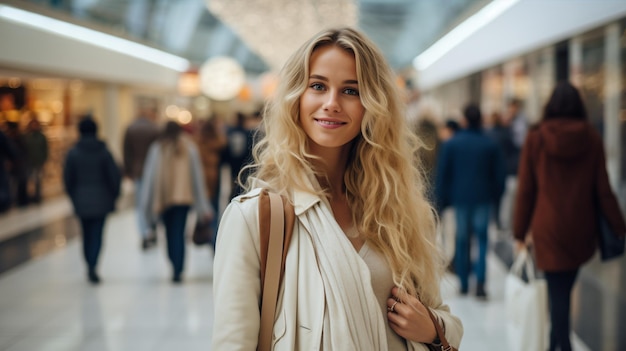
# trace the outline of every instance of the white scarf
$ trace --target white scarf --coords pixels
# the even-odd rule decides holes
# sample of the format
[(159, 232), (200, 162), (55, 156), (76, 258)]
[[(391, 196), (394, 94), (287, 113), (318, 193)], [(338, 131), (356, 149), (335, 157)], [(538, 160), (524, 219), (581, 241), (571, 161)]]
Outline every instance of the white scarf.
[(369, 269), (347, 238), (337, 223), (327, 202), (321, 201), (305, 213), (310, 223), (327, 223), (326, 227), (334, 228), (331, 232), (320, 233), (316, 232), (309, 233), (317, 254), (319, 268), (324, 285), (326, 305), (325, 309), (322, 340), (323, 350), (334, 350), (387, 351), (386, 326), (371, 284), (371, 278)]

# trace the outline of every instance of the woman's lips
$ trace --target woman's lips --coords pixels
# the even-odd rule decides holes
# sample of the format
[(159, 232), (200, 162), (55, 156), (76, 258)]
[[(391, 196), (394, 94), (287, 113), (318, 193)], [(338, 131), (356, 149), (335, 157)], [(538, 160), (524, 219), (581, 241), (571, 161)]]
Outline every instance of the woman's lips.
[(315, 119), (316, 123), (324, 128), (329, 129), (333, 129), (338, 128), (346, 124), (347, 123), (339, 121), (333, 120), (319, 119)]

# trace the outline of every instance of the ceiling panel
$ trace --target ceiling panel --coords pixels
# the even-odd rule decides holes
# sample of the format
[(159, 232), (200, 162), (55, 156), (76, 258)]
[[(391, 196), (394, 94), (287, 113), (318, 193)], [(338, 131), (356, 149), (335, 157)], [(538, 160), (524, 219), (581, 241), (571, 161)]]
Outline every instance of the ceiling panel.
[(382, 49), (391, 65), (398, 70), (411, 66), (411, 61), (460, 19), (490, 0), (28, 0), (27, 2), (71, 14), (78, 21), (86, 21), (108, 28), (110, 33), (140, 41), (189, 59), (196, 67), (207, 59), (217, 56), (230, 56), (239, 61), (249, 74), (258, 74), (271, 69), (278, 69), (291, 53), (313, 34), (329, 26), (357, 26), (374, 40)]

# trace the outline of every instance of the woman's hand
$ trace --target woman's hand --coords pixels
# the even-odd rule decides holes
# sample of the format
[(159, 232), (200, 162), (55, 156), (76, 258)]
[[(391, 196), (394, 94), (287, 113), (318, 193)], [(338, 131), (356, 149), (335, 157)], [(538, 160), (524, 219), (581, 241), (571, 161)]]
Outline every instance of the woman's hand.
[(531, 233), (528, 233), (523, 241), (516, 239), (515, 242), (515, 254), (519, 254), (522, 250), (526, 250), (528, 248), (532, 247), (534, 243), (533, 238)]
[(429, 344), (433, 342), (437, 336), (436, 330), (425, 306), (415, 297), (402, 293), (398, 287), (394, 287), (391, 292), (391, 297), (387, 300), (388, 312), (387, 316), (391, 327), (397, 334), (406, 339), (411, 341)]

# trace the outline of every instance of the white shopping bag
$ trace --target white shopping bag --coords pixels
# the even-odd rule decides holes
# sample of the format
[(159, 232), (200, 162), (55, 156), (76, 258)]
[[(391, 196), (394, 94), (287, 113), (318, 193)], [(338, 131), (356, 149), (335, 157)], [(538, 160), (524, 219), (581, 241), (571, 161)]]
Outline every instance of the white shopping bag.
[[(509, 351), (543, 350), (547, 349), (548, 303), (547, 298), (547, 286), (544, 279), (536, 279), (533, 261), (527, 251), (523, 250), (517, 256), (505, 280), (505, 299), (507, 323), (507, 335), (509, 343)], [(522, 279), (522, 272), (525, 272), (528, 278), (527, 282)]]

